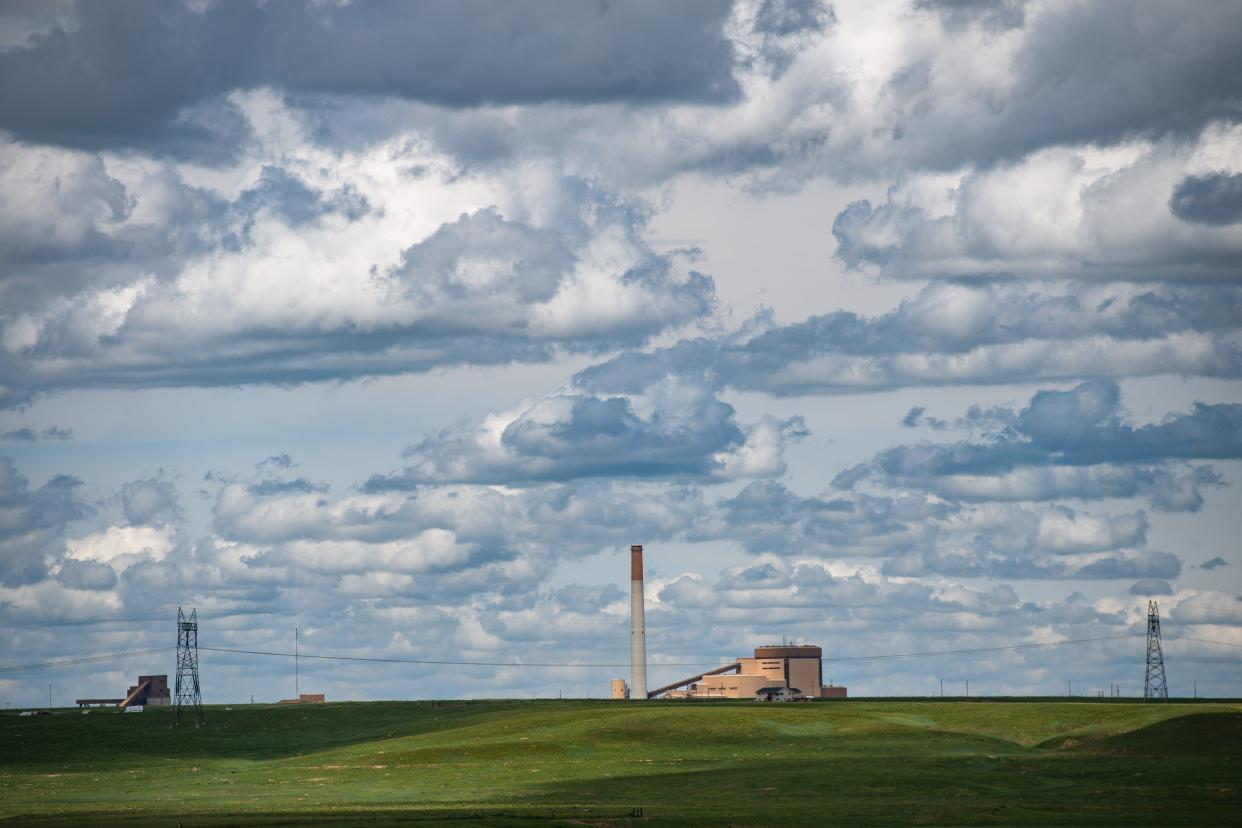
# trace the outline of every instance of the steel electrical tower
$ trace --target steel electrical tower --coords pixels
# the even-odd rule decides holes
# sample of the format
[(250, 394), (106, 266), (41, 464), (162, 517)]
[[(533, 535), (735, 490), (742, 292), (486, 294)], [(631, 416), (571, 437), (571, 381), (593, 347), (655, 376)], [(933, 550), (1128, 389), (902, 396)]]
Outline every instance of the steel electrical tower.
[(193, 707), (196, 727), (204, 723), (202, 705), (198, 658), (197, 637), (198, 627), (195, 608), (187, 618), (179, 606), (178, 618), (177, 670), (175, 684), (175, 723), (180, 724), (183, 707)]
[(1167, 702), (1168, 696), (1166, 676), (1162, 652), (1158, 604), (1154, 601), (1149, 601), (1147, 620), (1147, 650), (1144, 689), (1144, 701), (1158, 700)]

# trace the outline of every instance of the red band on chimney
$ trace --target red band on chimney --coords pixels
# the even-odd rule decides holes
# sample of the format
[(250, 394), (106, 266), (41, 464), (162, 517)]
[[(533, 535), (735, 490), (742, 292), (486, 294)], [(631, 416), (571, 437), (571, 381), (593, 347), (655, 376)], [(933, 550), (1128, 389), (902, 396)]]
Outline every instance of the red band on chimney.
[(640, 545), (631, 545), (631, 581), (639, 581), (643, 579), (643, 561), (642, 557), (643, 547)]

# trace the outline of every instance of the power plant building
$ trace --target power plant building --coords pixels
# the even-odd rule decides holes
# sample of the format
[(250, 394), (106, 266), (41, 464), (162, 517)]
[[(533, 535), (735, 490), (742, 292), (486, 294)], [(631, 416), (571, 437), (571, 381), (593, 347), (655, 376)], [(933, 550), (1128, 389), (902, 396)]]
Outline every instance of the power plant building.
[(824, 686), (822, 679), (822, 648), (814, 645), (787, 645), (758, 646), (751, 658), (739, 658), (732, 664), (658, 688), (651, 695), (662, 695), (666, 698), (700, 698), (752, 699), (772, 695), (775, 687), (789, 690), (787, 694), (797, 698), (841, 698), (845, 696), (845, 688)]
[(629, 685), (622, 679), (612, 679), (609, 696), (613, 699), (645, 700), (662, 696), (666, 698), (708, 698), (781, 700), (815, 698), (846, 698), (846, 687), (824, 686), (822, 679), (822, 650), (819, 646), (783, 644), (757, 647), (752, 658), (740, 658), (730, 664), (648, 691), (647, 680), (643, 546), (631, 545), (631, 679)]
[(124, 698), (89, 698), (77, 699), (76, 703), (81, 707), (106, 706), (116, 706), (124, 709), (171, 704), (171, 695), (167, 675), (140, 675), (136, 684), (129, 687)]

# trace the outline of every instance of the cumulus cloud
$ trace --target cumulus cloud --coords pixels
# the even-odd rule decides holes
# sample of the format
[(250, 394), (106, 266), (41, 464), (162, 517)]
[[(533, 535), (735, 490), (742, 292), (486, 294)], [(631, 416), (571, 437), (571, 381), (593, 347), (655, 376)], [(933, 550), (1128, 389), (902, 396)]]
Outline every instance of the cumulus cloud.
[[(578, 108), (552, 105), (512, 112), (419, 113), (441, 145), (458, 147), (481, 163), (551, 147), (580, 173), (655, 183), (686, 171), (742, 177), (753, 187), (795, 189), (814, 176), (856, 181), (912, 170), (954, 170), (1015, 160), (1048, 148), (1194, 138), (1208, 125), (1231, 121), (1242, 89), (1220, 78), (1238, 76), (1237, 11), (1227, 3), (1208, 3), (1189, 16), (1158, 2), (1126, 4), (1124, 9), (1099, 9), (1087, 3), (1028, 5), (1016, 16), (991, 3), (992, 14), (911, 13), (910, 3), (836, 2), (829, 21), (793, 32), (807, 17), (800, 13), (764, 14), (770, 8), (802, 10), (810, 4), (738, 2), (725, 29), (736, 44), (738, 97), (729, 105), (687, 103), (657, 110), (617, 104), (597, 107), (586, 119)], [(382, 119), (358, 116), (367, 125)], [(776, 30), (792, 32), (774, 41)]]
[[(1240, 166), (1238, 129), (1231, 127), (1209, 131), (1194, 145), (1125, 146), (1105, 151), (1090, 147), (1048, 149), (1007, 164), (968, 170), (959, 176), (919, 174), (901, 178), (878, 207), (864, 200), (848, 206), (832, 223), (840, 260), (852, 267), (870, 266), (883, 275), (901, 278), (1045, 278), (1231, 280), (1242, 259), (1242, 231), (1228, 217), (1230, 177), (1223, 175), (1201, 179), (1189, 174), (1223, 153)], [(1171, 211), (1155, 207), (1174, 191)], [(1187, 215), (1209, 215), (1220, 220), (1200, 218), (1187, 223)]]
[[(340, 168), (328, 155), (283, 153), (287, 169), (266, 165), (241, 175), (240, 193), (221, 195), (126, 167), (119, 227), (98, 229), (94, 217), (70, 235), (100, 249), (75, 264), (63, 244), (55, 270), (77, 275), (43, 279), (39, 268), (18, 271), (0, 290), (14, 300), (0, 317), (0, 404), (21, 405), (40, 392), (70, 387), (205, 386), (342, 379), (427, 370), (448, 365), (543, 361), (564, 350), (587, 351), (638, 344), (652, 335), (704, 318), (714, 304), (713, 281), (690, 268), (685, 255), (656, 253), (644, 239), (645, 206), (556, 173), (555, 165), (531, 165), (517, 175), (457, 176), (447, 159), (401, 144), (371, 150), (355, 159), (356, 179), (326, 171)], [(407, 174), (392, 168), (394, 152), (418, 170)], [(48, 238), (55, 234), (28, 228), (21, 237)], [(109, 258), (110, 245), (126, 251)]]
[(686, 340), (647, 352), (630, 351), (580, 371), (574, 382), (591, 391), (635, 392), (671, 376), (711, 385), (783, 396), (859, 393), (913, 386), (1028, 382), (1040, 380), (1175, 374), (1234, 378), (1242, 375), (1242, 292), (1232, 287), (1135, 286), (1126, 284), (1046, 286), (1039, 290), (1003, 285), (932, 284), (884, 315), (869, 317), (846, 311), (811, 316), (804, 321), (782, 325), (763, 315), (730, 334)]
[(746, 427), (736, 422), (733, 407), (700, 388), (667, 383), (647, 400), (566, 393), (545, 398), (514, 411), (497, 412), (478, 424), (448, 429), (425, 439), (405, 452), (412, 461), (400, 475), (371, 477), (366, 488), (373, 491), (442, 482), (514, 483), (599, 477), (723, 479), (779, 475), (785, 468), (782, 456), (786, 442), (804, 437), (806, 429), (800, 418), (783, 421), (768, 420)]
[(800, 496), (776, 481), (756, 481), (731, 498), (724, 498), (695, 531), (698, 538), (714, 537), (740, 541), (750, 553), (783, 557), (819, 556), (827, 560), (878, 558), (885, 572), (904, 577), (934, 574), (968, 577), (1064, 579), (1110, 577), (1111, 568), (1154, 566), (1168, 578), (1181, 570), (1177, 557), (1145, 551), (1148, 522), (1145, 512), (1114, 515), (1089, 513), (1064, 507), (1030, 508), (1009, 503), (961, 502), (909, 491), (893, 496), (832, 492), (817, 496)]
[(18, 586), (38, 582), (47, 576), (51, 564), (63, 556), (65, 549), (64, 536), (67, 525), (90, 514), (92, 510), (81, 495), (82, 480), (65, 475), (57, 475), (40, 487), (32, 489), (29, 480), (19, 472), (11, 458), (0, 457), (0, 584)]
[[(93, 521), (73, 477), (36, 486), (0, 462), (0, 618), (7, 662), (40, 661), (68, 643), (51, 625), (74, 624), (74, 645), (107, 653), (127, 618), (171, 615), (177, 602), (199, 606), (213, 640), (281, 650), (295, 622), (319, 651), (434, 658), (447, 646), (464, 655), (598, 661), (598, 652), (625, 653), (624, 547), (637, 540), (671, 548), (648, 585), (653, 677), (663, 661), (727, 658), (786, 633), (830, 646), (829, 656), (988, 646), (1144, 631), (1140, 593), (1167, 596), (1180, 623), (1237, 624), (1235, 596), (1186, 597), (1180, 556), (1159, 548), (1172, 512), (1197, 510), (1241, 445), (1238, 405), (1201, 402), (1150, 424), (1126, 416), (1117, 379), (1166, 375), (1234, 381), (1242, 374), (1237, 188), (1242, 27), (1234, 4), (1030, 4), (943, 0), (649, 4), (307, 4), (277, 3), (7, 3), (0, 22), (0, 406), (21, 406), (58, 389), (205, 387), (346, 380), (451, 367), (601, 357), (573, 386), (431, 435), (408, 450), (405, 467), (350, 485), (330, 468), (305, 471), (275, 444), (255, 467), (208, 475), (211, 526), (190, 528), (170, 478), (122, 472), (121, 519)], [(933, 282), (889, 312), (868, 315), (808, 306), (792, 325), (763, 312), (731, 333), (695, 252), (656, 241), (654, 210), (682, 196), (670, 184), (686, 173), (726, 178), (746, 192), (797, 188), (822, 175), (870, 197), (836, 217), (846, 305), (877, 307), (854, 290), (872, 276)], [(767, 417), (725, 390), (789, 396), (996, 383), (1058, 383), (1021, 406), (944, 408), (944, 401), (867, 409), (868, 429), (905, 425), (933, 441), (882, 450), (820, 492), (809, 460), (784, 480), (786, 450), (809, 429), (798, 416)], [(1048, 650), (970, 661), (970, 678), (1000, 692), (1047, 691)], [(602, 690), (599, 674), (468, 670), (472, 693), (523, 695), (565, 680), (567, 693)], [(864, 692), (915, 691), (964, 662), (852, 664), (848, 683)], [(437, 693), (451, 677), (422, 670), (360, 687), (322, 675), (332, 697)], [(1116, 681), (1133, 651), (1105, 643), (1077, 650), (1078, 680)], [(218, 654), (219, 693), (267, 681), (266, 668)], [(574, 564), (613, 552), (619, 577), (574, 584)], [(135, 648), (162, 635), (141, 619), (123, 635)], [(12, 420), (6, 440), (60, 437)]]
[(1196, 511), (1202, 503), (1201, 487), (1222, 484), (1221, 477), (1208, 465), (1180, 472), (1169, 467), (1170, 462), (1203, 459), (1235, 459), (1242, 455), (1242, 405), (1195, 403), (1190, 412), (1172, 414), (1161, 423), (1133, 426), (1121, 420), (1119, 387), (1113, 381), (1097, 380), (1082, 383), (1069, 391), (1038, 391), (1023, 410), (1012, 412), (1014, 426), (980, 440), (901, 446), (881, 451), (871, 462), (838, 475), (837, 484), (847, 488), (868, 477), (895, 485), (936, 492), (944, 496), (974, 500), (1032, 500), (1150, 496), (1155, 507), (1169, 511)]

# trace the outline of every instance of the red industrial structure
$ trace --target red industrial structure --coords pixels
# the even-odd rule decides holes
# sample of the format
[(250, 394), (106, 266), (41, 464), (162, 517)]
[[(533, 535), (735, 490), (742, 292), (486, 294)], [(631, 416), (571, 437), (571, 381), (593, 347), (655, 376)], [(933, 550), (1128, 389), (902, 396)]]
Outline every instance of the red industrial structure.
[(167, 675), (140, 675), (135, 685), (129, 687), (124, 698), (91, 698), (77, 699), (76, 703), (81, 707), (102, 706), (115, 706), (125, 709), (131, 707), (153, 705), (170, 705), (171, 695)]

